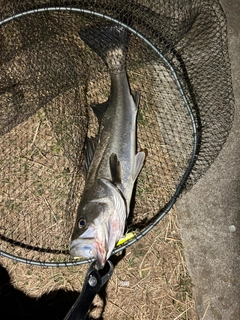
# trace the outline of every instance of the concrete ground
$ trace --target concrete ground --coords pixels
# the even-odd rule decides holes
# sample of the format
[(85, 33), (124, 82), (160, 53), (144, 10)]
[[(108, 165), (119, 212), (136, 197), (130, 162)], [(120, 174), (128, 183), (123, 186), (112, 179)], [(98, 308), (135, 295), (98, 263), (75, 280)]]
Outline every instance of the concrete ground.
[(177, 204), (182, 235), (188, 267), (193, 281), (197, 312), (200, 320), (240, 320), (240, 0), (219, 0), (226, 14), (228, 25), (228, 33), (229, 53), (231, 62), (233, 86), (235, 99), (235, 119), (231, 132), (223, 149), (214, 163), (206, 174)]

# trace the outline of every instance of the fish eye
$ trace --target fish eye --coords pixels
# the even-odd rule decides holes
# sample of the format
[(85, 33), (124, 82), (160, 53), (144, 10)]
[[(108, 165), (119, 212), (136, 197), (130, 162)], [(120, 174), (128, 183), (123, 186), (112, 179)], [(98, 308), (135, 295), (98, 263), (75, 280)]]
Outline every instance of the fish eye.
[(82, 218), (80, 218), (78, 222), (78, 227), (81, 229), (85, 227), (86, 225), (86, 220)]

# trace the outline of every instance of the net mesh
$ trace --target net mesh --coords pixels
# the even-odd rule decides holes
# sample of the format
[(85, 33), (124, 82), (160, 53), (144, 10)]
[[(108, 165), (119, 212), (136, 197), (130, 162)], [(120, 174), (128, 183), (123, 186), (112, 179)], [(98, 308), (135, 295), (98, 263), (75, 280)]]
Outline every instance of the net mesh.
[[(24, 259), (55, 263), (71, 261), (68, 251), (77, 208), (84, 186), (83, 154), (85, 138), (97, 135), (98, 123), (89, 105), (106, 101), (110, 93), (110, 74), (100, 57), (86, 46), (79, 36), (79, 31), (84, 28), (120, 22), (131, 28), (128, 44), (126, 67), (131, 88), (141, 95), (138, 117), (138, 149), (147, 149), (148, 153), (145, 165), (137, 181), (134, 202), (134, 209), (128, 224), (141, 229), (149, 224), (157, 213), (163, 209), (173, 196), (190, 161), (194, 144), (192, 122), (186, 106), (185, 97), (192, 109), (198, 131), (197, 155), (194, 166), (185, 186), (185, 191), (192, 187), (206, 171), (219, 153), (226, 139), (232, 124), (234, 107), (229, 61), (226, 40), (226, 21), (218, 1), (208, 0), (106, 1), (52, 1), (0, 0), (0, 7), (0, 217), (1, 250)], [(171, 68), (164, 60), (170, 62)], [(158, 51), (164, 56), (159, 56)]]

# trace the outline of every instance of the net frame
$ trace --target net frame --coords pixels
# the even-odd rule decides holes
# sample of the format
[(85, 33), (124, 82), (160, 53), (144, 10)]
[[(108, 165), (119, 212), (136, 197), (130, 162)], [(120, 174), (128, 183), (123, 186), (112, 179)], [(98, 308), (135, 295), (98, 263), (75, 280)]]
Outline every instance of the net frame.
[[(70, 7), (57, 6), (55, 7), (39, 8), (16, 14), (1, 21), (0, 26), (5, 24), (15, 19), (21, 18), (25, 16), (41, 12), (52, 11), (65, 11), (83, 13), (99, 17), (115, 23), (122, 26), (135, 35), (155, 52), (162, 60), (167, 67), (171, 72), (174, 78), (190, 118), (192, 125), (193, 138), (191, 158), (189, 160), (189, 164), (179, 183), (173, 196), (164, 209), (157, 213), (154, 219), (148, 227), (147, 227), (131, 240), (120, 246), (113, 251), (113, 255), (125, 249), (133, 244), (144, 236), (157, 225), (162, 218), (167, 214), (172, 207), (183, 190), (189, 176), (194, 165), (198, 151), (199, 139), (197, 127), (197, 121), (195, 116), (188, 101), (187, 95), (186, 95), (176, 72), (174, 68), (164, 55), (147, 39), (140, 33), (126, 24), (105, 14), (100, 13), (92, 10)], [(85, 259), (80, 261), (57, 263), (51, 262), (41, 262), (33, 260), (25, 259), (13, 255), (3, 251), (0, 251), (2, 255), (17, 261), (35, 265), (56, 267), (63, 266), (79, 265), (91, 262), (92, 260)]]

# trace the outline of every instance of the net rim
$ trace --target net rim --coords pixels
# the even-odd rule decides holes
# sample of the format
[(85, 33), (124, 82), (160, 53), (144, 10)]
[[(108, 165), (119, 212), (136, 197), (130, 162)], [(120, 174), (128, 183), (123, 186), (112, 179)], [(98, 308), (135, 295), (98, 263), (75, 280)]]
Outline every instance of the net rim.
[[(168, 67), (172, 74), (181, 96), (183, 100), (192, 124), (193, 139), (193, 143), (191, 157), (188, 165), (172, 197), (163, 210), (161, 210), (156, 214), (154, 219), (149, 225), (133, 238), (113, 250), (111, 256), (116, 254), (124, 250), (138, 241), (142, 238), (158, 224), (170, 210), (172, 208), (184, 187), (194, 165), (197, 152), (198, 138), (196, 121), (191, 107), (174, 68), (166, 58), (149, 40), (136, 30), (122, 22), (105, 14), (100, 13), (96, 11), (80, 8), (70, 7), (56, 6), (54, 7), (46, 7), (24, 11), (6, 18), (0, 22), (0, 26), (19, 18), (25, 17), (25, 16), (38, 13), (54, 11), (61, 11), (74, 12), (92, 15), (101, 18), (119, 25), (125, 28), (133, 34), (135, 35), (152, 49), (162, 60), (167, 67)], [(54, 262), (40, 261), (22, 258), (6, 252), (0, 249), (0, 255), (18, 262), (21, 262), (27, 264), (44, 267), (63, 267), (76, 266), (91, 263), (95, 259), (83, 259), (78, 261), (64, 262)]]

